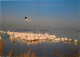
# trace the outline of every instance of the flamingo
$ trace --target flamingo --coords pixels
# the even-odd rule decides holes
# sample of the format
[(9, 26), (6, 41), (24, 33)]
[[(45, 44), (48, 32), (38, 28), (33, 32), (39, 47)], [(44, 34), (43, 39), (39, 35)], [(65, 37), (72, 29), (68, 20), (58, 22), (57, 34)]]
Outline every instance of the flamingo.
[(31, 21), (32, 19), (29, 20), (26, 16), (25, 18), (25, 21)]
[(78, 44), (79, 42), (76, 38), (74, 41), (75, 44)]
[(73, 41), (70, 37), (69, 40), (70, 43)]
[(0, 35), (0, 39), (1, 41), (1, 37)]

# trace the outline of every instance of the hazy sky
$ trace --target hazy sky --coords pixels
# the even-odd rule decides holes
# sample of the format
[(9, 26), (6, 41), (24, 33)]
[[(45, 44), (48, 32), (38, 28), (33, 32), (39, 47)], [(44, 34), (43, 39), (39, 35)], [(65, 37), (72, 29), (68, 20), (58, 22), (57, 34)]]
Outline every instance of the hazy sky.
[[(1, 2), (1, 27), (6, 28), (4, 27), (8, 28), (12, 28), (11, 25), (13, 25), (15, 29), (16, 28), (33, 28), (31, 29), (35, 28), (48, 29), (62, 29), (66, 28), (71, 29), (76, 29), (80, 27), (80, 25), (79, 27), (80, 21), (79, 12), (80, 14), (79, 9), (80, 9), (79, 6), (80, 5), (79, 0), (36, 0), (32, 1), (34, 0), (19, 1), (14, 1), (8, 0), (10, 1), (3, 0), (5, 1), (1, 1), (0, 4)], [(24, 19), (25, 16), (29, 18), (32, 18), (32, 22), (30, 24), (29, 22), (27, 23)]]

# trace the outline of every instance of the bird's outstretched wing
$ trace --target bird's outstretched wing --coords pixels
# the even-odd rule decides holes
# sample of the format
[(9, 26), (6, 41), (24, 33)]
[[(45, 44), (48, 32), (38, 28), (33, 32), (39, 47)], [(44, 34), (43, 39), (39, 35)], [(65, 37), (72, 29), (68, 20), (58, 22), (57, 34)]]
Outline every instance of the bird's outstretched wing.
[(32, 19), (31, 19), (27, 21), (32, 21)]

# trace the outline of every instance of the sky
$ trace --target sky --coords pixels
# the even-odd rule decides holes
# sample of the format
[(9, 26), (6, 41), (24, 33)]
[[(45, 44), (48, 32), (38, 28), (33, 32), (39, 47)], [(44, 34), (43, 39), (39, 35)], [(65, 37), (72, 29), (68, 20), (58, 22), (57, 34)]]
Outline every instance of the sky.
[[(1, 26), (0, 27), (3, 28), (7, 28), (5, 29), (10, 28), (25, 29), (49, 29), (47, 30), (52, 29), (80, 29), (80, 16), (79, 18), (80, 10), (79, 12), (80, 6), (79, 8), (80, 3), (79, 3), (80, 1), (78, 0), (33, 0), (35, 1), (31, 0), (26, 0), (22, 1), (20, 0), (16, 1), (16, 0), (15, 1), (11, 0), (2, 0), (4, 1), (0, 1), (0, 8), (1, 6), (0, 12), (1, 12), (0, 16), (2, 17), (0, 19), (1, 23), (0, 21)], [(24, 20), (25, 18), (23, 17), (28, 17), (30, 19), (31, 17), (32, 21), (30, 22), (28, 22)]]

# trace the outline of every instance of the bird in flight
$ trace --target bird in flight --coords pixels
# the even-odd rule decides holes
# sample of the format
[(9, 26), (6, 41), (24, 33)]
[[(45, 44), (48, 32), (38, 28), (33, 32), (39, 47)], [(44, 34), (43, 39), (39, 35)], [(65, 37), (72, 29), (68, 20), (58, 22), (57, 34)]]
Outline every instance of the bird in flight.
[(25, 17), (25, 21), (31, 21), (33, 19), (27, 19), (29, 18)]

